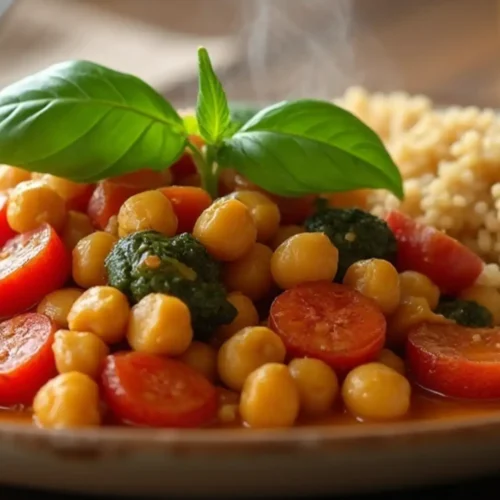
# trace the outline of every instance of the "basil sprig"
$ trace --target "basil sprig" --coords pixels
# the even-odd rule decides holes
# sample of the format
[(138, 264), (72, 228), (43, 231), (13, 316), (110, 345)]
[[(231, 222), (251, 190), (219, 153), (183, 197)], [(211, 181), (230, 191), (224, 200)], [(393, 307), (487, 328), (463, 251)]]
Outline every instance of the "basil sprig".
[[(234, 168), (254, 183), (275, 194), (291, 196), (366, 188), (387, 189), (400, 198), (404, 196), (401, 175), (379, 137), (351, 113), (328, 102), (312, 100), (283, 102), (246, 115), (244, 119), (229, 106), (223, 86), (214, 71), (207, 51), (202, 48), (198, 50), (199, 66), (199, 91), (195, 116), (181, 118), (169, 102), (142, 80), (87, 61), (71, 61), (54, 65), (3, 89), (0, 93), (0, 162), (36, 172), (43, 172), (79, 182), (92, 182), (146, 168), (162, 170), (170, 166), (184, 153), (192, 154), (204, 186), (213, 196), (217, 196), (217, 180), (221, 168)], [(206, 143), (201, 149), (188, 138), (195, 133), (201, 135)]]

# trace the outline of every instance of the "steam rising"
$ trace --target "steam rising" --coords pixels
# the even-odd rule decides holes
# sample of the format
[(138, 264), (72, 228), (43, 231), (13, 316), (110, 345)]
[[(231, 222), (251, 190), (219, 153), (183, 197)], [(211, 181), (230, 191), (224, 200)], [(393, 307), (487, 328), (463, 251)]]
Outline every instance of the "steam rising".
[[(387, 80), (387, 75), (395, 76), (395, 70), (384, 55), (384, 51), (356, 15), (354, 2), (350, 0), (246, 0), (244, 6), (245, 28), (243, 32), (246, 48), (246, 57), (245, 80), (252, 85), (247, 99), (263, 102), (285, 99), (308, 97), (322, 99), (331, 99), (341, 94), (348, 86), (364, 84), (367, 70), (379, 80)], [(359, 47), (363, 48), (363, 58), (358, 57)], [(392, 80), (393, 87), (399, 83)], [(368, 58), (370, 65), (366, 66)]]

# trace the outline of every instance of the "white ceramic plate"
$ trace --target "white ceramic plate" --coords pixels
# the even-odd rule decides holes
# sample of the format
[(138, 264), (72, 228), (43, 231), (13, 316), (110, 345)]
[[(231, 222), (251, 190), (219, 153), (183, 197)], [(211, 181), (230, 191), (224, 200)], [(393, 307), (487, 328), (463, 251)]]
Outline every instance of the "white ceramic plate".
[(498, 457), (500, 453), (500, 412), (480, 416), (394, 423), (390, 424), (295, 428), (281, 431), (209, 430), (178, 431), (112, 428), (66, 432), (44, 431), (21, 424), (0, 424), (0, 483), (87, 493), (114, 493), (124, 495), (212, 495), (233, 497), (237, 495), (257, 495), (330, 494), (372, 492), (383, 489), (427, 485), (477, 476), (498, 470)]

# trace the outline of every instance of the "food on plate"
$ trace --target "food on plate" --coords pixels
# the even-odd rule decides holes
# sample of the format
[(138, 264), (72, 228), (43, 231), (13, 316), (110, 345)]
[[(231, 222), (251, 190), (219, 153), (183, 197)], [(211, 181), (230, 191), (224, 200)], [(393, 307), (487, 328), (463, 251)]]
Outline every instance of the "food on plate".
[(241, 427), (258, 429), (431, 418), (421, 408), (471, 408), (487, 400), (500, 410), (500, 208), (494, 131), (500, 128), (494, 114), (474, 110), (434, 111), (425, 98), (372, 96), (352, 89), (337, 103), (313, 100), (286, 101), (261, 109), (231, 107), (204, 48), (199, 50), (200, 87), (196, 109), (181, 113), (142, 80), (86, 61), (63, 62), (0, 91), (0, 227), (0, 402), (5, 412), (21, 411), (39, 427), (54, 429), (105, 426), (188, 428)]

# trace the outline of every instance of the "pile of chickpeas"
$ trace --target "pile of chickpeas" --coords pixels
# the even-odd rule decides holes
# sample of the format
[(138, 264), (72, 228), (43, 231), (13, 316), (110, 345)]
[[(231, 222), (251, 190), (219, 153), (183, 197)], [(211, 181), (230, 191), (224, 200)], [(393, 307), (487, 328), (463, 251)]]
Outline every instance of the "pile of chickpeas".
[[(341, 380), (332, 368), (322, 361), (310, 358), (289, 359), (284, 343), (259, 315), (256, 304), (301, 283), (333, 279), (337, 271), (339, 251), (323, 233), (306, 233), (300, 225), (281, 225), (279, 206), (262, 192), (247, 190), (235, 191), (215, 201), (197, 220), (193, 233), (213, 257), (223, 263), (223, 281), (228, 290), (228, 300), (238, 312), (231, 324), (221, 326), (207, 343), (194, 340), (189, 308), (177, 298), (157, 293), (149, 294), (132, 307), (123, 293), (108, 285), (104, 261), (119, 238), (139, 230), (154, 230), (173, 237), (177, 230), (177, 218), (171, 202), (157, 189), (148, 190), (130, 197), (104, 230), (95, 230), (86, 212), (67, 211), (65, 203), (84, 187), (49, 175), (33, 175), (16, 168), (4, 166), (0, 172), (0, 189), (9, 190), (8, 223), (17, 232), (29, 231), (46, 222), (52, 225), (72, 253), (72, 285), (49, 294), (38, 305), (36, 311), (50, 317), (57, 326), (53, 350), (59, 375), (47, 383), (34, 398), (33, 410), (39, 425), (46, 427), (68, 427), (98, 425), (102, 423), (99, 398), (98, 381), (103, 360), (111, 351), (127, 349), (157, 355), (178, 358), (218, 386), (220, 391), (218, 424), (244, 424), (250, 427), (290, 427), (303, 417), (316, 418), (331, 413), (341, 396), (345, 408), (357, 418), (365, 420), (402, 418), (410, 410), (411, 386), (405, 374), (405, 363), (399, 355), (409, 329), (422, 321), (445, 322), (444, 318), (432, 312), (439, 300), (440, 290), (426, 277), (412, 270), (400, 273), (389, 262), (378, 259), (359, 261), (348, 269), (343, 282), (376, 302), (387, 319), (387, 345), (373, 362), (356, 367)], [(500, 324), (500, 294), (492, 288), (475, 286), (463, 293), (463, 298), (475, 300), (492, 311), (496, 324)]]

